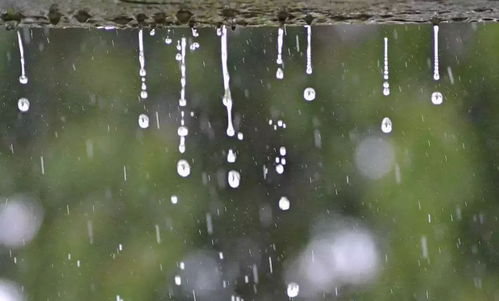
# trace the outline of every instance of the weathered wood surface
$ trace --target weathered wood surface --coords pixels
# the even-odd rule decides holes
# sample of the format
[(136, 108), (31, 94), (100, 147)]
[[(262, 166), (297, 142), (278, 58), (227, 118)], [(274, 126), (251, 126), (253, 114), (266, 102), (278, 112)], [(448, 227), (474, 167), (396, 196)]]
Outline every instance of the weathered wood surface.
[(275, 26), (281, 23), (300, 25), (308, 23), (319, 24), (354, 23), (415, 23), (438, 22), (496, 22), (499, 18), (499, 1), (491, 0), (443, 0), (439, 1), (417, 0), (410, 1), (394, 0), (314, 0), (303, 1), (283, 0), (228, 0), (224, 1), (216, 0), (101, 0), (0, 0), (1, 25), (12, 27), (18, 25), (36, 27), (42, 26), (51, 27), (97, 27), (101, 26), (122, 27), (150, 26), (149, 27), (194, 25), (199, 27), (220, 25), (222, 23), (240, 26)]

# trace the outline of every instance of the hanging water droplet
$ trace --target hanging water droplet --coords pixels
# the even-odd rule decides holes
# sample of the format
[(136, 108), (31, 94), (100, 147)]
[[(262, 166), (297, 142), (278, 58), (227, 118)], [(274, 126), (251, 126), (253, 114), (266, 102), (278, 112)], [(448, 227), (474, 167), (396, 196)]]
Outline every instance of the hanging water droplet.
[(381, 123), (381, 129), (383, 133), (391, 133), (392, 129), (392, 122), (389, 117), (384, 117)]
[(176, 195), (172, 195), (170, 199), (172, 204), (177, 204), (178, 202), (178, 197)]
[(29, 110), (30, 104), (29, 100), (26, 98), (20, 98), (18, 101), (18, 107), (19, 111), (23, 112), (27, 112)]
[(138, 120), (139, 126), (144, 129), (149, 127), (149, 117), (145, 114), (140, 114)]
[(289, 298), (294, 298), (298, 296), (299, 292), (299, 285), (297, 283), (293, 282), (292, 282), (288, 284), (287, 290), (287, 294)]
[(228, 182), (230, 187), (233, 188), (238, 188), (240, 184), (240, 177), (241, 177), (239, 172), (234, 170), (230, 170), (228, 174)]
[(280, 209), (284, 211), (286, 211), (290, 209), (290, 202), (288, 198), (284, 196), (283, 195), (280, 199), (278, 204)]
[(277, 71), (276, 72), (276, 78), (279, 79), (283, 79), (284, 75), (284, 73), (282, 69), (283, 68), (278, 67)]
[[(232, 121), (232, 101), (230, 87), (230, 77), (228, 69), (227, 61), (228, 57), (227, 42), (227, 29), (225, 25), (223, 25), (220, 30), (221, 40), (221, 56), (222, 68), (224, 87), (225, 92), (223, 98), (223, 103), (226, 108), (227, 112), (227, 128), (226, 132), (229, 137), (234, 136), (235, 132)], [(217, 32), (218, 35), (218, 29)]]
[(236, 156), (235, 152), (231, 149), (229, 149), (227, 156), (227, 162), (230, 163), (234, 163), (236, 160)]
[(182, 177), (186, 177), (190, 175), (190, 165), (186, 160), (182, 159), (178, 161), (177, 166), (177, 173)]
[(316, 94), (315, 90), (316, 89), (309, 87), (305, 89), (303, 95), (305, 100), (310, 102), (311, 101), (315, 100)]
[(431, 100), (434, 105), (438, 105), (442, 104), (443, 100), (443, 96), (441, 92), (433, 92), (431, 96)]
[(150, 36), (154, 36), (155, 34), (155, 29), (153, 28), (150, 32)]
[(171, 38), (167, 37), (165, 39), (165, 44), (170, 45), (173, 41)]

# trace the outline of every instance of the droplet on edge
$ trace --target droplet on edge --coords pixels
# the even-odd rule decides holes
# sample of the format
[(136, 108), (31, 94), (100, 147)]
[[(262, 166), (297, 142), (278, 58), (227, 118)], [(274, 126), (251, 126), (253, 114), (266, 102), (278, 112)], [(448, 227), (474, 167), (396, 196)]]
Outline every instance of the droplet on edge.
[(23, 112), (27, 112), (28, 111), (30, 107), (30, 103), (28, 99), (26, 98), (20, 98), (18, 101), (18, 107), (19, 111)]
[(316, 96), (316, 93), (314, 88), (309, 87), (304, 90), (304, 94), (303, 95), (305, 100), (310, 102), (314, 100)]
[(431, 96), (431, 100), (434, 105), (439, 105), (443, 103), (443, 96), (441, 92), (433, 92)]
[(190, 166), (189, 164), (186, 160), (182, 159), (178, 161), (177, 166), (177, 173), (182, 177), (186, 177), (190, 175)]
[(145, 114), (140, 114), (138, 119), (138, 123), (140, 127), (144, 129), (149, 127), (149, 117)]

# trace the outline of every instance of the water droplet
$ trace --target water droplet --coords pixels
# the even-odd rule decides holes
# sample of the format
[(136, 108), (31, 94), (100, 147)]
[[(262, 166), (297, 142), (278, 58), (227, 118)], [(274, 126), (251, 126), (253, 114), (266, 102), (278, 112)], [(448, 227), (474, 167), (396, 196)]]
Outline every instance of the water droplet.
[(307, 62), (306, 73), (308, 74), (312, 74), (312, 63), (311, 44), (311, 36), (312, 34), (310, 25), (306, 25), (305, 27), (307, 30)]
[(184, 137), (188, 135), (188, 128), (185, 126), (180, 126), (178, 129), (178, 136)]
[(234, 170), (230, 170), (228, 174), (228, 182), (230, 187), (233, 188), (238, 188), (240, 184), (240, 179), (241, 177), (239, 172)]
[(283, 79), (284, 75), (284, 73), (282, 69), (283, 68), (278, 67), (277, 71), (276, 72), (276, 78), (279, 79)]
[(182, 159), (178, 161), (177, 166), (177, 173), (182, 177), (186, 177), (190, 175), (190, 166), (189, 164), (186, 160)]
[(140, 94), (141, 98), (143, 99), (147, 99), (148, 97), (148, 92), (144, 90), (142, 90)]
[(244, 134), (241, 132), (240, 131), (237, 135), (238, 140), (243, 140), (244, 138)]
[(236, 156), (235, 152), (231, 149), (229, 149), (227, 156), (227, 162), (230, 163), (234, 163), (236, 160)]
[(155, 29), (152, 29), (150, 32), (150, 36), (154, 36), (155, 34)]
[(293, 282), (291, 282), (290, 284), (289, 282), (287, 289), (287, 293), (288, 297), (293, 298), (298, 296), (299, 292), (299, 285), (297, 283)]
[(276, 171), (278, 174), (282, 174), (284, 171), (284, 166), (282, 164), (278, 164), (276, 167)]
[(431, 96), (431, 100), (434, 105), (438, 105), (442, 104), (443, 100), (443, 96), (442, 93), (438, 92), (433, 92)]
[(181, 277), (178, 275), (177, 274), (174, 278), (175, 284), (178, 286), (180, 286), (182, 281), (181, 282)]
[(316, 94), (315, 89), (310, 87), (309, 87), (304, 90), (304, 99), (309, 102), (315, 100)]
[(381, 129), (383, 133), (391, 133), (392, 129), (392, 122), (389, 117), (384, 117), (381, 124)]
[(138, 120), (139, 126), (144, 129), (149, 127), (149, 117), (145, 114), (140, 114)]
[(165, 38), (165, 44), (169, 45), (174, 41), (170, 38), (169, 37)]
[(290, 202), (288, 198), (284, 196), (283, 195), (280, 199), (278, 204), (280, 209), (284, 211), (286, 211), (290, 209)]
[(281, 156), (285, 156), (286, 154), (286, 148), (283, 146), (281, 146), (279, 150), (279, 152)]
[(438, 81), (440, 79), (439, 66), (439, 37), (438, 39), (439, 31), (439, 27), (440, 26), (436, 25), (433, 27), (434, 31), (434, 73), (433, 77), (435, 81)]
[(178, 197), (176, 195), (172, 195), (170, 199), (172, 204), (177, 204), (178, 202)]
[(20, 98), (18, 101), (18, 107), (19, 111), (23, 112), (27, 112), (29, 110), (30, 104), (29, 100), (25, 98)]
[(182, 59), (182, 55), (179, 53), (177, 53), (175, 58), (177, 61), (181, 61)]
[(25, 76), (21, 75), (19, 78), (19, 82), (22, 84), (27, 84), (28, 82), (28, 78)]

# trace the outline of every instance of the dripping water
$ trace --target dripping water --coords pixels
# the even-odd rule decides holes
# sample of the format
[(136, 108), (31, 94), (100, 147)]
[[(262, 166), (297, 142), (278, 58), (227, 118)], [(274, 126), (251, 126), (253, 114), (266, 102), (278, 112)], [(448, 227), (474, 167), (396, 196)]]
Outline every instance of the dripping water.
[[(439, 63), (439, 27), (438, 25), (434, 25), (433, 29), (434, 49), (434, 66), (433, 79), (437, 82), (440, 78)], [(439, 105), (443, 103), (443, 94), (437, 91), (432, 93), (431, 98), (431, 102), (435, 105)]]
[(233, 103), (231, 95), (230, 86), (230, 76), (228, 71), (227, 62), (228, 57), (227, 44), (227, 29), (225, 25), (223, 25), (220, 30), (221, 40), (221, 55), (223, 76), (224, 86), (224, 90), (223, 103), (227, 110), (227, 129), (226, 131), (227, 135), (231, 137), (234, 136), (235, 132), (232, 121), (232, 107)]
[(283, 43), (284, 30), (281, 26), (280, 28), (279, 26), (278, 31), (277, 48), (278, 52), (276, 62), (278, 66), (276, 73), (276, 78), (279, 79), (283, 79), (284, 76), (283, 67), (282, 51)]
[(19, 48), (20, 55), (21, 69), (21, 74), (19, 78), (19, 82), (22, 84), (26, 84), (28, 83), (28, 79), (26, 75), (25, 66), (25, 64), (24, 49), (21, 35), (19, 31), (17, 31), (17, 35)]
[(148, 95), (146, 81), (145, 57), (144, 52), (143, 35), (143, 31), (141, 28), (138, 33), (139, 45), (139, 61), (140, 67), (139, 74), (141, 78), (141, 88), (140, 97), (143, 99), (147, 99)]
[(384, 61), (383, 80), (384, 78), (383, 87), (383, 94), (386, 96), (390, 95), (390, 91), (389, 78), (388, 56), (388, 39), (386, 36), (384, 39)]

